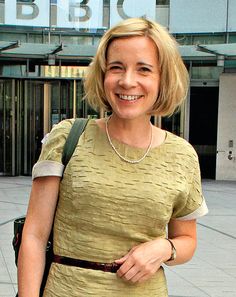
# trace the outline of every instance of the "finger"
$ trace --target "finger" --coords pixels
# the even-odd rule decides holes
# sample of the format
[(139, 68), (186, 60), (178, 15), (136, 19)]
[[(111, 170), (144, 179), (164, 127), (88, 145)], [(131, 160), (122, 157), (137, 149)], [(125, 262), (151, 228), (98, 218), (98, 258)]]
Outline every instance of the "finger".
[(129, 281), (133, 282), (131, 283), (136, 283), (140, 281), (140, 279), (141, 279), (146, 275), (141, 271), (140, 271), (134, 275)]
[(129, 255), (130, 254), (126, 254), (126, 255), (121, 258), (120, 258), (116, 260), (115, 259), (115, 263), (120, 264), (124, 263), (127, 259)]
[(128, 270), (122, 277), (124, 280), (128, 281), (133, 279), (136, 275), (140, 273), (140, 272), (136, 266), (132, 266), (134, 267), (130, 267), (132, 268)]
[(118, 276), (122, 278), (134, 265), (134, 264), (130, 259), (129, 257), (121, 266), (118, 270), (117, 273)]

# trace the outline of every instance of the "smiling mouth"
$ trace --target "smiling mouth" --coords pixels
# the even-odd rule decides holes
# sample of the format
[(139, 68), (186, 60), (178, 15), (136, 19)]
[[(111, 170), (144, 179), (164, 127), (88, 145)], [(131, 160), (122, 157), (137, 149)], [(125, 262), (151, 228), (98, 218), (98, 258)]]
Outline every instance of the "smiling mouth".
[(118, 94), (118, 96), (121, 100), (130, 101), (134, 101), (139, 99), (143, 96), (141, 95), (128, 95)]

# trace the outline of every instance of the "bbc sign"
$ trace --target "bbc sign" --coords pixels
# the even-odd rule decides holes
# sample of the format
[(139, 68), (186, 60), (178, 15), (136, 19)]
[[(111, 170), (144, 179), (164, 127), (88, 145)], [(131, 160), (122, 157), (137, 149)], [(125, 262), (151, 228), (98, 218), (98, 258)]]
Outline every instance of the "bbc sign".
[[(51, 8), (56, 5), (56, 23), (55, 27), (72, 28), (82, 28), (91, 29), (104, 27), (103, 22), (103, 0), (85, 0), (81, 1), (75, 0), (55, 0), (51, 2)], [(30, 1), (22, 0), (23, 1), (15, 0), (5, 0), (4, 12), (5, 18), (2, 24), (8, 25), (31, 26), (50, 27), (50, 15), (51, 11), (50, 6), (50, 0), (28, 0)], [(143, 17), (151, 19), (155, 19), (156, 4), (156, 0), (145, 0), (141, 1), (131, 0), (110, 0), (110, 10), (109, 21), (110, 27), (123, 19), (131, 17)]]

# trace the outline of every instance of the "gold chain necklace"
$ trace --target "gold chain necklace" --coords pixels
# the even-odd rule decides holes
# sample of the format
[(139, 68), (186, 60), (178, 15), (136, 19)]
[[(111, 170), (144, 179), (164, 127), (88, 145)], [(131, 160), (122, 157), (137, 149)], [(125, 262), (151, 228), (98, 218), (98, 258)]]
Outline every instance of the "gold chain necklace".
[(151, 148), (153, 139), (152, 126), (151, 129), (151, 137), (150, 142), (145, 153), (144, 154), (140, 159), (135, 160), (131, 160), (126, 158), (119, 153), (113, 144), (110, 137), (108, 130), (108, 122), (111, 116), (110, 117), (109, 116), (105, 122), (106, 133), (109, 143), (116, 154), (124, 161), (129, 163), (134, 164), (141, 162), (148, 154)]

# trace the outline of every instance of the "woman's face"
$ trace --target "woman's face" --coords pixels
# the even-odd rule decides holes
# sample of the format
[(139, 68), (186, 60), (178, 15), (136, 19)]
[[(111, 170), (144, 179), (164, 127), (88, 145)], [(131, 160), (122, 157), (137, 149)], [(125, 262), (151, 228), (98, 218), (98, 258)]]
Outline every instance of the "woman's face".
[(134, 119), (147, 116), (148, 113), (152, 108), (158, 96), (159, 91), (160, 75), (158, 59), (158, 53), (156, 45), (149, 37), (141, 36), (134, 36), (136, 37), (119, 38), (112, 41), (108, 48), (107, 55), (107, 66), (105, 74), (104, 85), (105, 92), (107, 99), (111, 106), (113, 111), (119, 118), (126, 119)]

